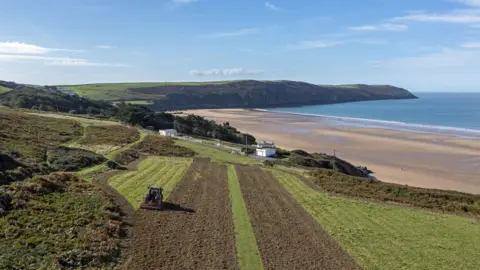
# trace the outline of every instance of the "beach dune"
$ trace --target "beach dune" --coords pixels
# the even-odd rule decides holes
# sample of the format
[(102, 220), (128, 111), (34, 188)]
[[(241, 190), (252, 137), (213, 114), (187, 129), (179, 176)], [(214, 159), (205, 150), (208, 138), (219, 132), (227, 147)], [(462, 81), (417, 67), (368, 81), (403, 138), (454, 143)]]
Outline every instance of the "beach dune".
[(273, 140), (277, 146), (288, 150), (301, 149), (311, 152), (334, 153), (339, 157), (357, 165), (366, 166), (375, 172), (374, 176), (382, 181), (421, 187), (454, 190), (471, 193), (480, 194), (480, 139), (461, 139), (448, 135), (442, 135), (408, 132), (367, 127), (363, 128), (328, 124), (322, 117), (277, 113), (253, 110), (233, 109), (216, 109), (214, 110), (199, 110), (183, 111), (187, 114), (196, 114), (218, 122), (228, 122), (243, 132), (247, 132), (253, 135), (259, 140)]

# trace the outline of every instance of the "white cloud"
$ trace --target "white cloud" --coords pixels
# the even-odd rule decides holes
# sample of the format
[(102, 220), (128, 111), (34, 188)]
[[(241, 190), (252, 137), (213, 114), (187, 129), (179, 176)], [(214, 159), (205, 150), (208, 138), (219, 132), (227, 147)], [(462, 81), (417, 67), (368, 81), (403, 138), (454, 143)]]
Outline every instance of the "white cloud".
[(197, 0), (171, 0), (167, 2), (167, 3), (170, 7), (173, 11), (174, 10), (181, 7), (191, 4), (195, 2), (197, 2)]
[(265, 1), (265, 7), (268, 9), (276, 11), (280, 10), (277, 6), (272, 3), (267, 1), (266, 3)]
[(462, 49), (463, 48), (472, 49), (480, 49), (480, 42), (468, 42), (461, 44)]
[(395, 24), (385, 23), (387, 24), (371, 25), (367, 25), (359, 26), (349, 27), (350, 30), (359, 31), (404, 31), (408, 30), (408, 26), (403, 24)]
[(395, 21), (408, 21), (431, 22), (458, 23), (462, 23), (466, 24), (473, 23), (480, 23), (480, 9), (465, 9), (463, 10), (456, 10), (444, 13), (433, 13), (417, 12), (404, 16), (396, 17), (392, 19)]
[(300, 42), (295, 44), (291, 44), (287, 45), (287, 47), (288, 49), (297, 50), (312, 49), (317, 48), (323, 48), (330, 47), (341, 44), (341, 42), (331, 41), (302, 41)]
[(466, 5), (476, 7), (480, 6), (480, 0), (452, 0), (452, 1), (460, 3)]
[(256, 28), (249, 28), (245, 29), (242, 29), (230, 32), (226, 32), (216, 33), (203, 35), (200, 37), (205, 38), (216, 38), (233, 37), (249, 35), (258, 33), (259, 31), (260, 33), (260, 29)]
[(96, 62), (92, 62), (88, 60), (84, 59), (73, 58), (63, 57), (45, 56), (39, 55), (30, 55), (8, 54), (0, 54), (0, 62), (28, 62), (37, 61), (42, 62), (47, 65), (73, 66), (84, 67), (89, 66), (93, 66), (116, 67), (126, 67), (129, 65), (122, 64), (100, 63)]
[(8, 54), (0, 54), (0, 62), (13, 62), (38, 61), (53, 61), (74, 60), (81, 60), (79, 59), (75, 59), (63, 57), (39, 56), (41, 55), (28, 55)]
[(101, 49), (111, 49), (115, 47), (108, 45), (107, 45), (98, 45), (97, 47)]
[(464, 67), (468, 65), (473, 64), (477, 61), (479, 55), (473, 51), (445, 48), (438, 52), (430, 53), (418, 56), (398, 58), (370, 62), (373, 66), (385, 68), (414, 69), (431, 69)]
[(198, 1), (196, 0), (172, 0), (171, 2), (175, 4), (187, 4), (192, 3)]
[(253, 75), (257, 75), (261, 74), (265, 72), (264, 70), (258, 70), (239, 68), (231, 68), (229, 69), (221, 69), (199, 70), (193, 70), (189, 71), (190, 75), (199, 76), (234, 76)]
[(0, 42), (0, 53), (21, 54), (44, 54), (55, 51), (57, 51), (82, 52), (78, 50), (63, 49), (53, 48), (48, 48), (30, 44), (19, 42)]
[(58, 60), (50, 62), (46, 62), (45, 64), (48, 65), (61, 66), (82, 67), (128, 67), (130, 66), (125, 64), (109, 63), (105, 63), (91, 62), (87, 60), (81, 59), (66, 59), (62, 60)]
[(370, 45), (380, 45), (387, 44), (388, 42), (387, 40), (379, 39), (353, 39), (348, 41), (350, 43), (358, 43)]

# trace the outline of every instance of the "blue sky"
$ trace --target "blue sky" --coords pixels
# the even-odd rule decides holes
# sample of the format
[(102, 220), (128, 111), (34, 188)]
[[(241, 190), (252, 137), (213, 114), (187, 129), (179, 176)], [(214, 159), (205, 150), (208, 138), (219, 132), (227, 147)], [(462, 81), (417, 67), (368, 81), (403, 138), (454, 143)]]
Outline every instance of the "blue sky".
[(165, 81), (196, 81), (242, 79), (277, 79), (298, 80), (321, 84), (359, 83), (390, 84), (416, 91), (480, 91), (480, 0), (339, 0), (335, 1), (313, 0), (144, 0), (140, 1), (122, 0), (0, 0), (0, 79), (39, 84), (68, 84), (102, 82)]

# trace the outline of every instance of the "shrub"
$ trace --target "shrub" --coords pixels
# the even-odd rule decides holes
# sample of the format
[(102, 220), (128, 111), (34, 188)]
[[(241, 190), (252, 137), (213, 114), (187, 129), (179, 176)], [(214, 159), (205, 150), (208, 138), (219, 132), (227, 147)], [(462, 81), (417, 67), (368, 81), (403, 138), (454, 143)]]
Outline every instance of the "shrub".
[(165, 156), (190, 157), (195, 155), (194, 151), (185, 147), (180, 146), (176, 145), (172, 139), (166, 137), (162, 137), (153, 135), (148, 135), (139, 143), (133, 149), (141, 152), (154, 155)]
[(139, 152), (136, 150), (132, 149), (128, 149), (126, 150), (121, 152), (115, 156), (114, 161), (122, 165), (126, 165), (138, 159), (139, 157)]
[(95, 165), (102, 163), (107, 160), (102, 156), (93, 152), (81, 149), (77, 149), (65, 147), (54, 147), (47, 150), (47, 162), (51, 168), (57, 171), (76, 171)]

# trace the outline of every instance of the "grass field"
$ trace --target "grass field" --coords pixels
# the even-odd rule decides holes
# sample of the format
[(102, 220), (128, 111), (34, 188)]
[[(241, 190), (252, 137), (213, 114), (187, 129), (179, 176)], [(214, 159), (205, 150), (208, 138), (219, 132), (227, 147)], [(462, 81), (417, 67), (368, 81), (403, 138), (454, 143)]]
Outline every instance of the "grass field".
[(61, 119), (73, 120), (78, 122), (84, 125), (98, 125), (102, 126), (109, 125), (120, 125), (120, 123), (118, 122), (106, 120), (102, 120), (85, 117), (69, 115), (70, 114), (56, 113), (34, 113), (30, 112), (27, 114), (34, 115), (45, 117)]
[[(152, 105), (153, 103), (153, 101), (149, 100), (133, 100), (129, 101), (125, 101), (126, 104), (141, 105)], [(112, 102), (115, 104), (121, 103), (119, 102)]]
[(372, 203), (337, 197), (330, 196), (312, 189), (290, 174), (276, 170), (271, 170), (276, 177), (293, 196), (342, 246), (364, 269), (478, 269), (480, 261), (480, 224), (478, 220), (457, 216), (440, 214), (426, 211)]
[(3, 93), (10, 91), (11, 91), (11, 89), (3, 86), (0, 86), (0, 94)]
[(200, 156), (209, 158), (214, 161), (221, 163), (229, 163), (250, 164), (260, 164), (260, 162), (254, 159), (244, 156), (229, 153), (223, 150), (210, 146), (195, 143), (183, 140), (176, 140), (174, 144), (188, 148), (196, 152)]
[[(149, 87), (171, 85), (185, 86), (190, 85), (222, 84), (225, 84), (234, 81), (216, 81), (214, 82), (152, 82), (126, 83), (96, 84), (74, 85), (67, 85), (61, 86), (73, 91), (74, 91), (79, 95), (88, 97), (94, 99), (110, 100), (125, 99), (132, 99), (138, 98), (139, 94), (137, 93), (131, 94), (126, 91), (130, 88), (136, 88)], [(150, 95), (151, 97), (160, 98), (164, 95)], [(142, 98), (148, 98), (149, 95), (142, 95)]]
[(149, 157), (138, 165), (138, 167), (136, 171), (122, 173), (111, 178), (109, 182), (111, 186), (115, 188), (121, 194), (131, 203), (134, 208), (139, 208), (143, 200), (149, 185), (162, 187), (164, 190), (164, 198), (166, 199), (186, 172), (193, 159), (185, 158), (157, 157)]
[(235, 169), (233, 165), (228, 165), (228, 179), (232, 209), (235, 232), (236, 245), (238, 264), (239, 262), (240, 269), (244, 270), (255, 269), (263, 269), (261, 257), (256, 243), (256, 239), (250, 221), (245, 203), (243, 198)]

